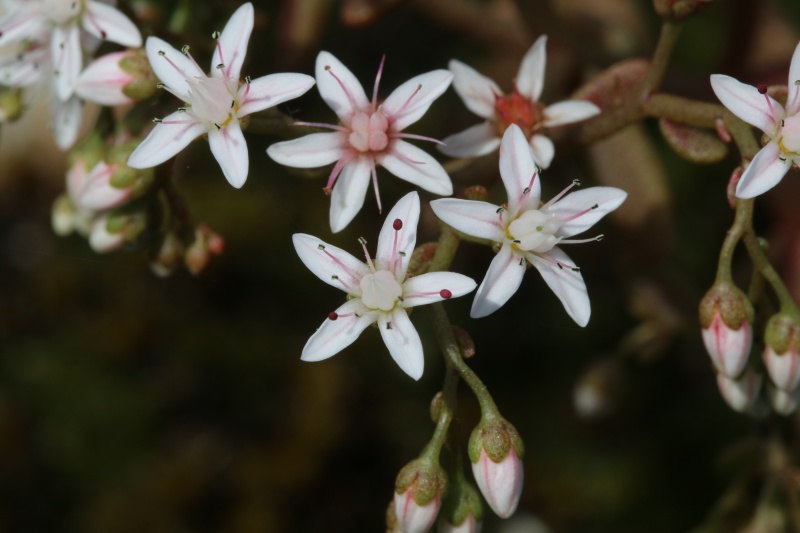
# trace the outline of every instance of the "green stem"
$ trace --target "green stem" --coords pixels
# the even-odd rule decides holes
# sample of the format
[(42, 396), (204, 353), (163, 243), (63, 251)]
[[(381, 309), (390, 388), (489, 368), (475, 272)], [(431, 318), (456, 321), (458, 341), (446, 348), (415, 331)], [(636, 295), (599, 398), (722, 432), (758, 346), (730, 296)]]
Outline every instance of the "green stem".
[(736, 247), (742, 236), (748, 227), (752, 218), (753, 200), (739, 200), (737, 203), (736, 216), (733, 224), (728, 231), (720, 253), (717, 273), (716, 282), (733, 282), (731, 272), (733, 255)]
[(780, 303), (781, 312), (791, 315), (800, 320), (800, 313), (789, 291), (776, 271), (769, 261), (764, 250), (755, 234), (751, 225), (749, 225), (743, 235), (743, 241), (753, 263), (755, 268), (771, 286), (777, 297)]
[(644, 100), (647, 100), (652, 92), (656, 91), (660, 86), (669, 63), (674, 48), (680, 33), (682, 25), (681, 22), (665, 21), (662, 26), (658, 42), (652, 58), (648, 72), (642, 87), (642, 95)]

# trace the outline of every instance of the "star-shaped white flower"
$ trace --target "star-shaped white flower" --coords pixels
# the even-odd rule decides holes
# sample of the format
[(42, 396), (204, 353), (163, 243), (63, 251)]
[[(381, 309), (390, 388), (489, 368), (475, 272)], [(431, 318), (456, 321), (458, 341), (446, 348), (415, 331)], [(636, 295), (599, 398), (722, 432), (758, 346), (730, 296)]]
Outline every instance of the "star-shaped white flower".
[(470, 315), (474, 318), (486, 316), (498, 309), (518, 290), (528, 263), (536, 268), (578, 325), (584, 326), (588, 323), (591, 309), (586, 288), (579, 270), (558, 245), (598, 241), (602, 236), (581, 240), (568, 239), (588, 229), (608, 213), (621, 205), (627, 195), (624, 191), (611, 187), (593, 187), (565, 195), (576, 182), (545, 204), (540, 203), (540, 185), (536, 167), (524, 134), (518, 126), (512, 124), (507, 130), (500, 144), (500, 174), (508, 195), (508, 203), (502, 207), (485, 202), (456, 199), (441, 199), (431, 202), (431, 207), (440, 219), (463, 233), (496, 242), (501, 246), (476, 294)]
[(794, 52), (789, 71), (788, 94), (785, 107), (766, 94), (767, 88), (763, 85), (756, 87), (744, 84), (727, 75), (715, 74), (710, 77), (711, 86), (722, 104), (743, 121), (760, 129), (771, 139), (755, 156), (743, 173), (737, 187), (736, 196), (744, 199), (756, 197), (777, 185), (793, 165), (800, 165), (800, 43)]
[(415, 246), (420, 207), (418, 193), (412, 192), (402, 198), (388, 214), (379, 236), (376, 257), (372, 260), (366, 250), (366, 241), (360, 239), (366, 256), (366, 264), (348, 253), (308, 234), (295, 234), (292, 241), (301, 260), (321, 280), (348, 293), (348, 300), (331, 314), (306, 343), (301, 358), (306, 361), (319, 361), (329, 358), (354, 342), (364, 329), (376, 321), (382, 337), (394, 360), (412, 378), (419, 379), (423, 373), (424, 359), (420, 338), (408, 316), (409, 308), (436, 302), (470, 293), (477, 284), (465, 275), (448, 272), (432, 272), (413, 277), (407, 277), (408, 264)]
[(454, 75), (453, 86), (469, 110), (487, 121), (444, 139), (440, 151), (452, 157), (476, 157), (493, 152), (500, 144), (500, 140), (510, 123), (520, 127), (528, 139), (536, 161), (540, 168), (548, 168), (554, 156), (555, 149), (551, 140), (540, 132), (544, 129), (585, 120), (600, 113), (600, 109), (593, 103), (583, 100), (567, 100), (545, 107), (539, 100), (543, 89), (546, 60), (546, 36), (541, 36), (534, 43), (523, 58), (511, 94), (504, 95), (495, 82), (467, 65), (456, 60), (450, 60), (449, 68)]
[(267, 151), (271, 158), (284, 165), (301, 168), (313, 168), (337, 162), (330, 175), (325, 191), (331, 195), (330, 225), (334, 233), (345, 228), (362, 207), (371, 176), (380, 211), (376, 166), (380, 165), (396, 176), (435, 194), (452, 195), (452, 184), (445, 170), (433, 157), (402, 139), (407, 138), (439, 142), (429, 138), (401, 132), (407, 127), (420, 119), (432, 104), (448, 87), (453, 75), (445, 70), (437, 70), (416, 76), (401, 85), (379, 104), (377, 100), (377, 92), (383, 66), (382, 60), (375, 82), (372, 101), (368, 99), (362, 87), (351, 71), (329, 53), (323, 51), (317, 56), (316, 67), (317, 87), (322, 97), (340, 119), (340, 125), (305, 123), (298, 124), (335, 129), (335, 133), (316, 133), (294, 140), (271, 145)]
[(305, 74), (283, 73), (264, 76), (252, 81), (248, 78), (240, 81), (240, 73), (254, 21), (254, 11), (251, 3), (245, 3), (233, 14), (221, 34), (216, 34), (217, 44), (212, 60), (211, 74), (207, 76), (189, 54), (187, 46), (180, 52), (159, 38), (149, 37), (146, 43), (147, 56), (156, 75), (168, 90), (188, 105), (160, 120), (148, 136), (130, 156), (128, 166), (135, 168), (149, 168), (162, 163), (178, 153), (197, 137), (207, 134), (211, 150), (229, 183), (239, 189), (246, 181), (249, 168), (248, 148), (240, 125), (240, 118), (300, 96), (313, 86), (314, 78)]

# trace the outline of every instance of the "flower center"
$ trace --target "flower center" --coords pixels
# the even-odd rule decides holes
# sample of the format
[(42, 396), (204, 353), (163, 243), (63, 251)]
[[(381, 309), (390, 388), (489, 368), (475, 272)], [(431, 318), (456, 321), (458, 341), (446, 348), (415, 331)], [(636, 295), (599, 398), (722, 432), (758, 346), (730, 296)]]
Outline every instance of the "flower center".
[(389, 139), (387, 134), (389, 126), (389, 122), (385, 115), (379, 110), (372, 112), (368, 112), (360, 111), (356, 112), (351, 120), (350, 126), (351, 132), (348, 139), (352, 147), (361, 152), (367, 152), (372, 151), (376, 152), (383, 151), (388, 145)]
[(780, 134), (779, 145), (782, 151), (795, 155), (800, 154), (800, 115), (793, 115), (784, 119)]
[(510, 95), (496, 96), (495, 108), (496, 120), (496, 127), (498, 135), (502, 136), (507, 128), (512, 124), (516, 124), (520, 127), (527, 138), (530, 138), (533, 134), (539, 128), (543, 118), (543, 106), (537, 102), (533, 102), (528, 99), (519, 93), (515, 87), (513, 91)]
[(561, 239), (553, 234), (561, 227), (562, 222), (539, 210), (527, 210), (509, 224), (506, 230), (507, 236), (512, 241), (512, 245), (521, 250), (537, 253), (546, 253), (559, 243)]
[(74, 18), (79, 16), (82, 12), (84, 7), (84, 0), (43, 0), (42, 11), (45, 17), (55, 25), (62, 25)]
[(361, 299), (365, 306), (369, 308), (390, 311), (394, 307), (397, 300), (402, 294), (402, 287), (396, 280), (394, 274), (386, 270), (380, 270), (370, 274), (365, 275), (360, 282), (362, 293)]
[(189, 103), (195, 116), (201, 119), (206, 120), (220, 127), (225, 126), (233, 117), (236, 106), (236, 100), (229, 90), (225, 81), (220, 78), (202, 77), (187, 80), (191, 89), (190, 99)]

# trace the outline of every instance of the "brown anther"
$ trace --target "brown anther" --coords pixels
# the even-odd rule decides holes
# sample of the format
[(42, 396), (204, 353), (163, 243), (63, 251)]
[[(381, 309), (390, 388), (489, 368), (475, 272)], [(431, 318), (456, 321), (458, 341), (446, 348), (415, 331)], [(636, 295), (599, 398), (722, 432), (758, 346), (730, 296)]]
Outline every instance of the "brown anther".
[(439, 293), (442, 298), (447, 299), (451, 298), (452, 297), (452, 293), (450, 290), (446, 289), (442, 289)]
[(329, 312), (328, 318), (333, 321), (337, 320), (338, 318), (338, 314), (335, 312), (331, 312), (330, 314)]
[(393, 229), (397, 231), (398, 231), (403, 228), (403, 224), (402, 220), (398, 219), (395, 219), (393, 223)]
[(322, 190), (326, 196), (330, 196), (332, 193), (332, 188), (330, 187), (324, 187)]
[(759, 93), (762, 94), (762, 95), (767, 93), (767, 85), (763, 84), (759, 84), (757, 88)]

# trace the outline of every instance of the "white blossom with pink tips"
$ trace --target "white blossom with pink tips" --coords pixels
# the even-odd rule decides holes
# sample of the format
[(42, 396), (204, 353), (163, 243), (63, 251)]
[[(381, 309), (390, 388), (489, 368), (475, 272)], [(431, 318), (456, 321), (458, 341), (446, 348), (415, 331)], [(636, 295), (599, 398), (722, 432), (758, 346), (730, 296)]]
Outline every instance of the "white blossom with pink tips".
[(330, 53), (322, 51), (317, 57), (316, 66), (317, 87), (322, 97), (338, 116), (341, 124), (335, 125), (302, 122), (297, 124), (334, 129), (333, 133), (315, 133), (301, 138), (271, 145), (266, 152), (277, 162), (291, 167), (314, 168), (336, 162), (325, 188), (326, 193), (331, 194), (330, 224), (333, 232), (339, 232), (349, 224), (362, 207), (371, 176), (380, 212), (381, 207), (378, 189), (376, 167), (380, 165), (396, 176), (435, 194), (452, 195), (452, 184), (445, 170), (433, 157), (403, 139), (436, 140), (412, 134), (402, 133), (404, 129), (420, 119), (432, 104), (448, 87), (453, 75), (445, 70), (437, 70), (416, 76), (401, 85), (380, 104), (376, 98), (383, 67), (383, 60), (376, 78), (371, 102), (354, 75)]
[(518, 125), (529, 140), (530, 147), (540, 168), (548, 168), (555, 154), (553, 142), (542, 132), (546, 129), (586, 120), (600, 113), (600, 109), (591, 102), (583, 100), (568, 100), (546, 106), (539, 101), (543, 89), (546, 61), (546, 36), (541, 36), (535, 41), (522, 60), (511, 94), (504, 95), (496, 83), (462, 62), (451, 60), (448, 67), (454, 75), (453, 86), (469, 110), (487, 121), (444, 139), (440, 151), (452, 157), (476, 157), (490, 153), (498, 148), (502, 136), (510, 124)]
[(440, 199), (431, 202), (431, 207), (439, 218), (454, 228), (466, 234), (498, 243), (501, 247), (476, 294), (471, 313), (473, 319), (489, 315), (506, 303), (519, 287), (528, 264), (536, 268), (578, 325), (584, 326), (589, 322), (591, 308), (586, 287), (579, 270), (559, 245), (599, 241), (603, 235), (581, 240), (569, 239), (574, 235), (586, 231), (604, 216), (621, 205), (627, 195), (624, 191), (611, 187), (593, 187), (566, 195), (576, 182), (545, 204), (540, 203), (541, 192), (537, 169), (526, 139), (520, 128), (513, 124), (507, 129), (500, 146), (500, 174), (508, 195), (508, 203), (500, 207), (486, 202), (457, 199)]
[(239, 78), (254, 20), (254, 10), (251, 3), (245, 3), (234, 12), (221, 34), (217, 34), (217, 45), (211, 63), (211, 75), (206, 75), (189, 53), (188, 46), (179, 51), (157, 37), (148, 37), (146, 44), (147, 56), (155, 73), (166, 89), (187, 104), (165, 118), (156, 120), (157, 125), (131, 155), (127, 165), (133, 168), (148, 168), (160, 164), (173, 157), (197, 137), (206, 134), (212, 151), (229, 183), (236, 188), (242, 187), (248, 177), (249, 159), (247, 145), (239, 121), (247, 115), (269, 108), (304, 94), (314, 83), (314, 78), (305, 74), (281, 73), (264, 76), (254, 80)]
[(475, 288), (476, 283), (464, 275), (448, 272), (432, 272), (413, 277), (407, 275), (408, 264), (415, 246), (420, 207), (418, 193), (412, 192), (403, 197), (388, 214), (379, 236), (376, 257), (372, 259), (366, 249), (366, 240), (360, 239), (366, 258), (365, 263), (346, 252), (308, 234), (293, 234), (293, 243), (302, 262), (321, 280), (348, 293), (348, 301), (331, 313), (306, 344), (300, 358), (305, 361), (319, 361), (329, 358), (351, 344), (370, 325), (377, 322), (380, 333), (395, 362), (412, 378), (419, 379), (423, 373), (424, 361), (422, 346), (419, 336), (408, 316), (408, 308), (432, 303), (467, 294)]
[(789, 71), (788, 94), (785, 107), (769, 96), (765, 84), (757, 87), (744, 84), (729, 76), (720, 74), (711, 75), (710, 80), (712, 88), (722, 104), (743, 121), (762, 130), (770, 140), (755, 156), (743, 173), (737, 186), (736, 196), (744, 199), (753, 198), (769, 190), (779, 183), (793, 165), (800, 165), (800, 43), (794, 52)]

